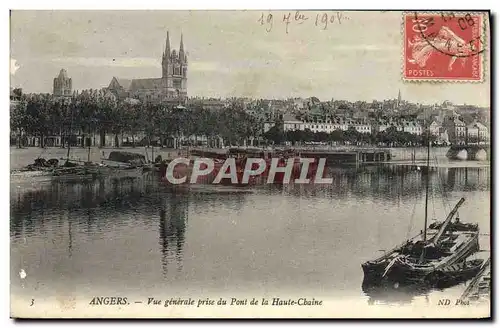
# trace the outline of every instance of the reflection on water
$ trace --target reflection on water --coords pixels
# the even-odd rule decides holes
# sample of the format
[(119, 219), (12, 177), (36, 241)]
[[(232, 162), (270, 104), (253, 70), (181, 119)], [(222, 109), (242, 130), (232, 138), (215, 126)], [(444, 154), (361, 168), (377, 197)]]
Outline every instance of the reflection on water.
[[(425, 188), (427, 169), (416, 166), (406, 165), (388, 165), (384, 166), (368, 166), (355, 169), (337, 168), (328, 168), (327, 175), (333, 179), (332, 185), (291, 185), (287, 186), (277, 185), (267, 186), (272, 190), (285, 190), (294, 195), (302, 197), (313, 197), (320, 196), (333, 197), (341, 199), (351, 196), (382, 198), (389, 202), (399, 202), (406, 199), (412, 199), (417, 196), (425, 194)], [(447, 197), (452, 191), (488, 191), (490, 187), (490, 174), (489, 167), (460, 167), (446, 168), (440, 167), (430, 169), (429, 183), (434, 197)]]
[[(14, 278), (21, 267), (37, 274), (37, 286), (27, 284), (23, 290), (17, 279), (12, 280), (12, 292), (29, 293), (40, 287), (46, 293), (59, 293), (70, 285), (83, 292), (86, 288), (95, 294), (101, 287), (125, 292), (175, 290), (180, 292), (187, 289), (198, 291), (247, 290), (274, 291), (282, 294), (296, 290), (335, 295), (342, 293), (359, 295), (368, 294), (370, 302), (389, 292), (394, 302), (411, 301), (416, 294), (403, 288), (384, 290), (359, 290), (362, 279), (361, 263), (379, 255), (379, 250), (391, 247), (421, 228), (426, 171), (418, 167), (389, 165), (353, 168), (329, 168), (329, 174), (333, 179), (332, 185), (262, 185), (248, 190), (218, 186), (195, 186), (172, 189), (159, 185), (153, 177), (136, 180), (103, 180), (81, 183), (69, 183), (50, 181), (30, 183), (28, 188), (17, 180), (11, 182), (11, 272)], [(489, 232), (490, 167), (432, 168), (430, 178), (432, 200), (431, 217), (441, 219), (463, 194), (468, 200), (460, 216), (479, 222), (482, 231)]]
[(368, 296), (368, 304), (372, 305), (379, 304), (397, 304), (402, 305), (411, 304), (415, 296), (427, 298), (432, 289), (428, 286), (424, 285), (399, 285), (398, 283), (375, 285), (363, 284), (362, 287), (363, 292)]
[(184, 243), (184, 238), (188, 217), (188, 209), (187, 202), (182, 199), (184, 195), (172, 194), (165, 202), (165, 206), (160, 209), (159, 232), (159, 240), (162, 256), (162, 267), (164, 272), (167, 272), (168, 268), (168, 263), (174, 260), (177, 262), (178, 270), (182, 272), (182, 251)]

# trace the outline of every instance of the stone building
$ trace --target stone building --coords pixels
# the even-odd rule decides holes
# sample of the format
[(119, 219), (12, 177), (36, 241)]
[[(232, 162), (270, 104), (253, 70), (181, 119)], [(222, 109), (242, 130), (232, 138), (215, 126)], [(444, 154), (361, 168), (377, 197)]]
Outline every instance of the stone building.
[(184, 49), (182, 34), (178, 53), (175, 49), (171, 50), (170, 45), (169, 33), (167, 31), (167, 36), (165, 48), (162, 58), (162, 73), (161, 78), (129, 79), (124, 79), (113, 77), (107, 89), (112, 92), (119, 100), (123, 100), (127, 98), (131, 98), (146, 102), (161, 103), (185, 103), (187, 96), (187, 74), (188, 62), (187, 55)]
[(461, 144), (466, 144), (467, 133), (466, 130), (467, 128), (465, 123), (456, 116), (450, 116), (444, 119), (443, 126), (447, 131), (449, 140), (452, 144), (458, 145)]
[(435, 120), (430, 124), (429, 129), (429, 131), (431, 135), (435, 136), (439, 136), (441, 132), (441, 128), (442, 128), (441, 124)]
[(473, 122), (467, 126), (467, 139), (468, 143), (474, 143), (481, 144), (488, 143), (489, 141), (489, 137), (488, 128), (481, 123), (479, 122), (475, 121)]
[(53, 95), (56, 96), (71, 96), (72, 94), (72, 79), (67, 77), (67, 73), (65, 69), (61, 69), (58, 76), (53, 80)]

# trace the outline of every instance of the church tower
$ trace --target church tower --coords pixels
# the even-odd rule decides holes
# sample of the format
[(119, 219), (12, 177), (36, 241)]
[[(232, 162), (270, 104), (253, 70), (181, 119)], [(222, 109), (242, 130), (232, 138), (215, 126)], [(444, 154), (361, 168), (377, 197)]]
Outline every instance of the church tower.
[(56, 96), (71, 96), (72, 94), (72, 79), (67, 77), (67, 73), (65, 69), (61, 69), (58, 76), (53, 80), (53, 95)]
[(167, 37), (165, 49), (162, 60), (162, 77), (165, 96), (169, 99), (177, 99), (175, 98), (185, 99), (187, 96), (187, 56), (184, 49), (182, 33), (181, 36), (180, 45), (178, 53), (174, 48), (171, 52), (170, 45), (169, 31), (167, 33)]

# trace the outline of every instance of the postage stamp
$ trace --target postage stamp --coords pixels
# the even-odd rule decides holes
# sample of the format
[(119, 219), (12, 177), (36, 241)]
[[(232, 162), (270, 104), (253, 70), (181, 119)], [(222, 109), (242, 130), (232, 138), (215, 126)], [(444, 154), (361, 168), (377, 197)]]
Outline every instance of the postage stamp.
[(427, 12), (406, 12), (404, 16), (404, 56), (403, 79), (409, 81), (471, 81), (482, 81), (484, 76), (483, 57), (486, 47), (486, 43), (483, 36), (484, 24), (484, 15), (479, 13)]

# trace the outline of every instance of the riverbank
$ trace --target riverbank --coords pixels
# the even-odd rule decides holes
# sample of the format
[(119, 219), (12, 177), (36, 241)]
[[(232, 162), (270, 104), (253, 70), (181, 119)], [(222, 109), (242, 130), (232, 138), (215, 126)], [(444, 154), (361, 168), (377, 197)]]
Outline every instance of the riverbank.
[[(39, 157), (47, 159), (55, 158), (61, 161), (65, 159), (67, 155), (67, 149), (53, 147), (44, 149), (36, 147), (21, 148), (11, 147), (10, 150), (10, 170), (18, 170), (28, 165), (33, 163), (34, 159)], [(90, 148), (90, 161), (101, 162), (103, 158), (108, 158), (110, 152), (115, 151), (126, 151), (145, 155), (147, 158), (151, 159), (152, 152), (152, 148), (124, 148), (97, 148)], [(186, 150), (182, 150), (167, 148), (153, 148), (153, 156), (156, 158), (159, 154), (164, 159), (172, 158), (186, 155)], [(72, 148), (70, 152), (70, 159), (80, 161), (87, 161), (89, 158), (89, 149), (79, 148)]]
[[(36, 147), (20, 148), (10, 147), (10, 170), (17, 170), (27, 165), (32, 164), (35, 158), (41, 157), (47, 159), (56, 158), (60, 160), (66, 158), (67, 154), (67, 149), (53, 147), (44, 149)], [(424, 147), (414, 148), (410, 147), (404, 148), (352, 147), (342, 146), (336, 147), (310, 147), (309, 150), (321, 150), (338, 151), (366, 149), (380, 150), (381, 151), (388, 150), (391, 154), (391, 162), (412, 161), (422, 161), (427, 159), (427, 149)], [(118, 150), (142, 154), (151, 160), (152, 149), (143, 147), (101, 148), (92, 147), (90, 150), (90, 161), (100, 162), (103, 158), (107, 158), (110, 152)], [(187, 155), (187, 149), (157, 148), (153, 148), (153, 157), (161, 155), (163, 159), (167, 159)], [(431, 150), (431, 161), (448, 162), (446, 154), (450, 147), (433, 147)], [(83, 161), (88, 161), (89, 150), (82, 148), (72, 148), (70, 152), (70, 158), (74, 160)]]

